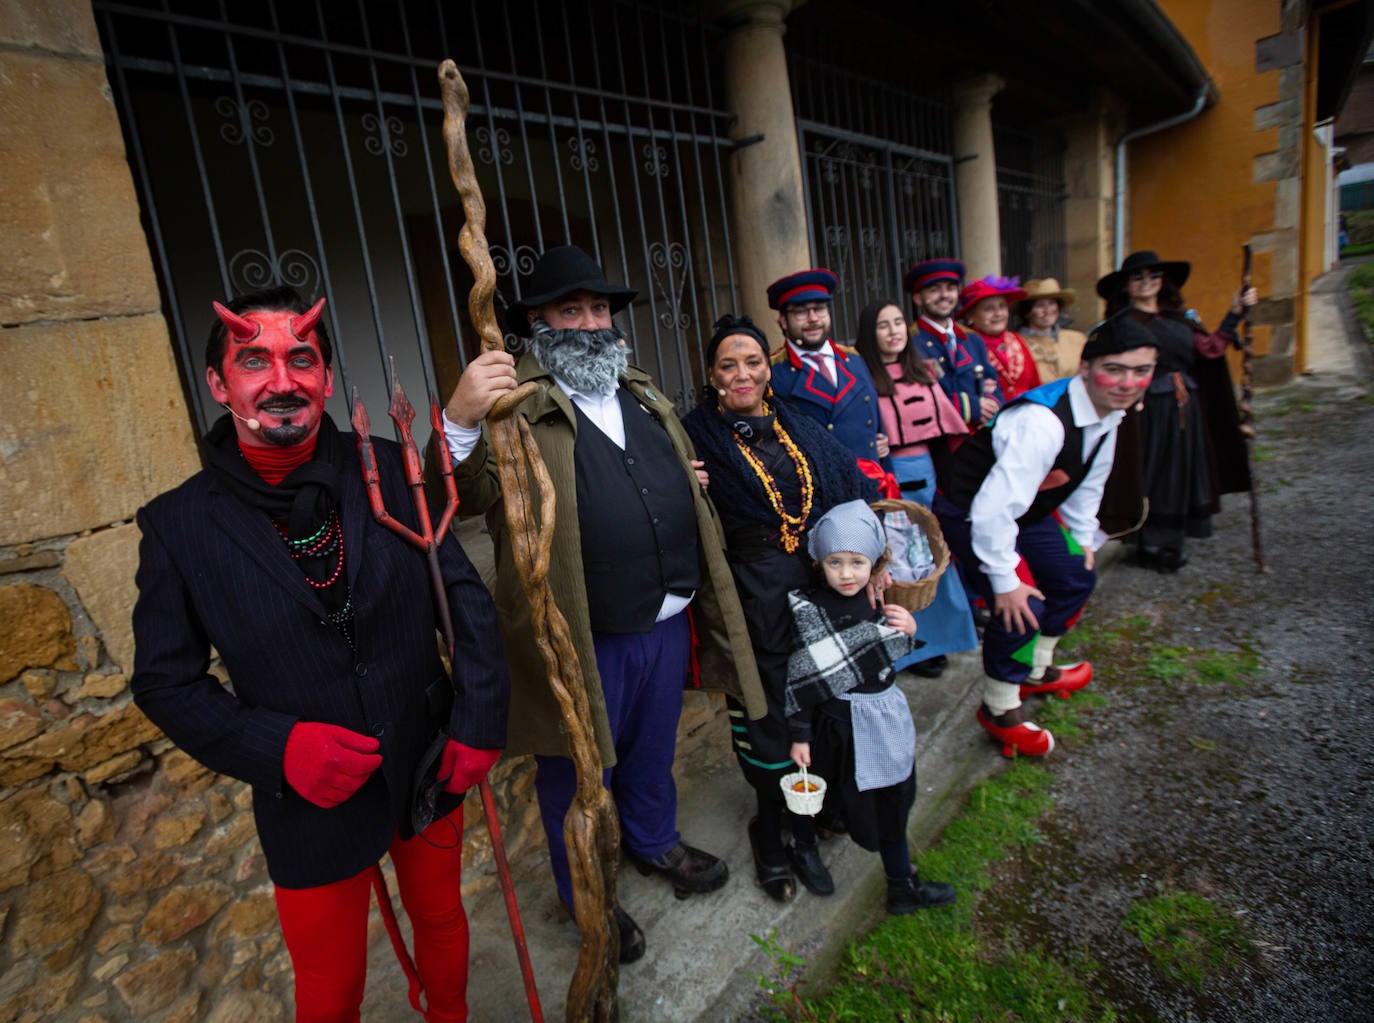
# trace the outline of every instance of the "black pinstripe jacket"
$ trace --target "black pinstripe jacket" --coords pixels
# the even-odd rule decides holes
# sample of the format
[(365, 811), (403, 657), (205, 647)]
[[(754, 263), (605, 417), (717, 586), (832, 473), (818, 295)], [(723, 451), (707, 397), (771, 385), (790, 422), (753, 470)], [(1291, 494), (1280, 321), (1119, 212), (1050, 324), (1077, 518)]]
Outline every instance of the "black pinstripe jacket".
[[(257, 826), (272, 881), (285, 888), (313, 887), (352, 876), (380, 859), (397, 831), (409, 837), (409, 792), (416, 759), (445, 719), (454, 738), (476, 748), (502, 748), (505, 743), (510, 684), (492, 600), (458, 542), (450, 537), (439, 552), (459, 652), (453, 688), (443, 670), (424, 555), (372, 520), (360, 473), (347, 472), (340, 506), (347, 575), (354, 608), (357, 653), (331, 624), (267, 515), (244, 504), (206, 470), (140, 509), (139, 597), (132, 616), (137, 650), (131, 688), (139, 707), (182, 749), (213, 770), (250, 783)], [(287, 735), (297, 720), (333, 723), (380, 739), (383, 765), (352, 798), (332, 810), (315, 807), (286, 785), (281, 771)], [(393, 515), (414, 529), (415, 517), (396, 443), (374, 438), (386, 506)], [(208, 671), (212, 644), (230, 673), (231, 685), (223, 685)]]

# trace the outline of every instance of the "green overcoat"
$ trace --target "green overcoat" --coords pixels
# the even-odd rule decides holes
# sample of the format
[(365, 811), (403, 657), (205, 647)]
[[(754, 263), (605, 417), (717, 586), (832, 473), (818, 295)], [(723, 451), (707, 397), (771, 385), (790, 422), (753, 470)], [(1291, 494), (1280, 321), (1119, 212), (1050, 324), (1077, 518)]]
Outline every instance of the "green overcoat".
[[(696, 635), (699, 678), (685, 677), (683, 686), (727, 693), (741, 701), (752, 718), (764, 717), (767, 709), (746, 625), (726, 557), (721, 523), (689, 463), (696, 455), (670, 401), (643, 370), (630, 365), (620, 383), (665, 430), (691, 483), (698, 530), (702, 584), (690, 606)], [(536, 645), (528, 602), (521, 585), (507, 531), (495, 460), (491, 455), (485, 432), (470, 456), (453, 468), (463, 516), (485, 513), (494, 546), (497, 572), (495, 599), (512, 680), (507, 754), (569, 755), (561, 713), (548, 682), (546, 667)], [(616, 760), (595, 656), (582, 566), (574, 454), (576, 415), (570, 399), (528, 353), (516, 364), (519, 382), (536, 381), (540, 389), (520, 405), (551, 477), (556, 497), (555, 518), (548, 578), (556, 602), (567, 621), (582, 671), (603, 767), (613, 766)]]

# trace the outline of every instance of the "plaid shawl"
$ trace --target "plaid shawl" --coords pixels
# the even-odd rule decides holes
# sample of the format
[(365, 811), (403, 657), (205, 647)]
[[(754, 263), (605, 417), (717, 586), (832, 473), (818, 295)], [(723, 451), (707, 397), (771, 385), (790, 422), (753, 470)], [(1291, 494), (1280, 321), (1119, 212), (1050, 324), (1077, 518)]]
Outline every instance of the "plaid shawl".
[(920, 645), (918, 641), (878, 621), (856, 618), (851, 616), (833, 617), (829, 611), (809, 599), (799, 590), (793, 590), (787, 595), (793, 618), (795, 647), (789, 658), (784, 705), (785, 714), (790, 716), (857, 688), (865, 683), (884, 680), (890, 675), (895, 661)]

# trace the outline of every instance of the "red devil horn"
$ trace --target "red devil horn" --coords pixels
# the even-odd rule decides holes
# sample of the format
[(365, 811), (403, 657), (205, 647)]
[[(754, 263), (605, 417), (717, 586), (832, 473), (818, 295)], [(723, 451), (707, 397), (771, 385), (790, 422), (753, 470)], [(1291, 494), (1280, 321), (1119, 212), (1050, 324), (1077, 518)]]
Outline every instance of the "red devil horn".
[(243, 343), (250, 341), (257, 337), (261, 331), (261, 324), (247, 319), (231, 311), (216, 301), (212, 301), (212, 305), (216, 314), (237, 341)]
[(292, 317), (289, 323), (290, 330), (295, 337), (303, 342), (308, 340), (310, 334), (314, 329), (319, 321), (327, 300), (323, 296), (304, 314), (299, 317)]

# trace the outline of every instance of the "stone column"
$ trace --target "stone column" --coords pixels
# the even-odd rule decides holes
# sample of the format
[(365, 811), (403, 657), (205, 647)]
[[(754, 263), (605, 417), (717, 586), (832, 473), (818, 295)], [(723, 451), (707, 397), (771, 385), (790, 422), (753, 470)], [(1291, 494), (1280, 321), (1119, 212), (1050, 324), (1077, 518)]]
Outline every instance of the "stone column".
[(1065, 140), (1065, 184), (1068, 195), (1065, 201), (1066, 275), (1065, 284), (1078, 292), (1077, 303), (1069, 313), (1080, 330), (1098, 321), (1103, 306), (1094, 291), (1098, 279), (1115, 268), (1113, 262), (1114, 143), (1121, 133), (1121, 112), (1117, 101), (1101, 102), (1093, 111), (1058, 122)]
[(1000, 249), (1000, 232), (994, 144), (991, 117), (992, 99), (1006, 84), (1001, 77), (989, 73), (962, 82), (955, 90), (955, 126), (954, 137), (955, 181), (959, 222), (961, 257), (967, 265), (969, 280), (1001, 272)]
[(798, 5), (791, 0), (721, 0), (715, 15), (730, 27), (725, 43), (723, 65), (727, 108), (735, 114), (731, 136), (741, 140), (761, 136), (761, 140), (735, 151), (728, 164), (732, 248), (740, 291), (739, 313), (751, 315), (771, 337), (777, 337), (776, 314), (767, 307), (766, 286), (783, 275), (811, 266), (802, 170), (783, 39), (785, 18)]

